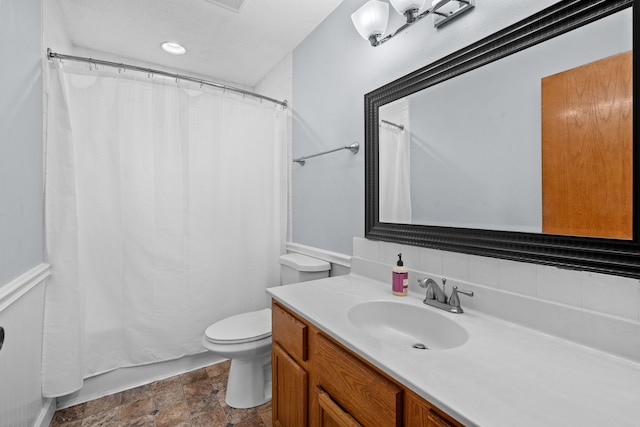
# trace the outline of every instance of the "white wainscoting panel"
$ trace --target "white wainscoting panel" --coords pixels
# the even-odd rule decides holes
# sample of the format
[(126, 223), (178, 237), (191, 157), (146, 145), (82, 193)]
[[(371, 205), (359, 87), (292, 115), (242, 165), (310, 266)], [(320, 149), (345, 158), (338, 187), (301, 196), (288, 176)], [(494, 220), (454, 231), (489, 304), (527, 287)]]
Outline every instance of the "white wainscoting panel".
[(43, 281), (49, 274), (49, 265), (41, 264), (33, 269), (0, 288), (0, 326), (4, 331), (4, 340), (0, 349), (0, 427), (31, 427), (39, 423), (47, 426), (53, 408), (49, 401), (42, 398), (41, 387), (41, 367), (44, 294), (45, 288)]

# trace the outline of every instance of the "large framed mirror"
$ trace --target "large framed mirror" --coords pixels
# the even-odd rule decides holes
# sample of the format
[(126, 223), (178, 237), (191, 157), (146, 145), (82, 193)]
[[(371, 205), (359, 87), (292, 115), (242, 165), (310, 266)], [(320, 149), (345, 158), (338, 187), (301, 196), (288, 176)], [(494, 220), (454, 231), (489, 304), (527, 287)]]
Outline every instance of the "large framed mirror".
[(630, 277), (640, 278), (640, 245), (638, 230), (638, 154), (635, 97), (633, 43), (638, 11), (631, 0), (564, 0), (511, 26), (365, 95), (365, 237), (371, 239)]

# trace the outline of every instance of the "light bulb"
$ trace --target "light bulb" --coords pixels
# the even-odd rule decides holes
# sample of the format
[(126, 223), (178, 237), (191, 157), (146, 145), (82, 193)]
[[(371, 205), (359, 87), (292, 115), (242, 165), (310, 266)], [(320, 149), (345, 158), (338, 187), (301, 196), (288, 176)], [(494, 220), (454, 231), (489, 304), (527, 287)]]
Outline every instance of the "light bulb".
[(360, 35), (365, 39), (371, 41), (372, 37), (376, 38), (384, 33), (386, 30), (388, 19), (389, 7), (388, 3), (376, 0), (370, 0), (351, 15), (352, 22)]
[(407, 11), (414, 10), (418, 10), (422, 8), (425, 4), (425, 0), (390, 0), (391, 3), (395, 10), (401, 15), (405, 15)]

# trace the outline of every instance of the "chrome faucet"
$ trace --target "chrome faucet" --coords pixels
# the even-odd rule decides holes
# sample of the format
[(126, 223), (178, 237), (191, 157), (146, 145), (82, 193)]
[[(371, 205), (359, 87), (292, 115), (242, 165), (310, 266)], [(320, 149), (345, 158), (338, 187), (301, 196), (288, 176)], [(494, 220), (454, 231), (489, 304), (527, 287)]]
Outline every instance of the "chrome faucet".
[(458, 294), (461, 293), (467, 296), (473, 297), (474, 293), (472, 291), (462, 290), (458, 290), (457, 286), (454, 286), (450, 297), (447, 298), (445, 290), (446, 284), (446, 279), (442, 278), (443, 285), (442, 289), (432, 278), (418, 278), (419, 286), (426, 289), (426, 295), (423, 303), (449, 312), (458, 314), (463, 313)]
[(426, 289), (426, 294), (424, 302), (426, 304), (428, 300), (435, 300), (442, 303), (447, 303), (447, 298), (444, 290), (446, 285), (446, 279), (443, 278), (443, 288), (441, 289), (435, 281), (431, 278), (423, 278), (418, 280), (419, 286)]

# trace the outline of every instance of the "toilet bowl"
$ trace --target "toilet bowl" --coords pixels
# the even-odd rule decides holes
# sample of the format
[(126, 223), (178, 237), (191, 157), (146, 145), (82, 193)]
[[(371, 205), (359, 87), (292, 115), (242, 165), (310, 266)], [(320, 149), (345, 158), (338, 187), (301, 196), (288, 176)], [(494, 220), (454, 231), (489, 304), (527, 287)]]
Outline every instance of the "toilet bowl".
[[(271, 309), (265, 309), (234, 315), (218, 321), (207, 328), (202, 339), (202, 345), (207, 349), (223, 357), (232, 360), (227, 385), (225, 401), (231, 407), (244, 409), (261, 405), (271, 400)], [(328, 277), (330, 266), (328, 262), (299, 254), (288, 254), (280, 257), (281, 271), (281, 284), (284, 285)]]
[(271, 400), (271, 309), (264, 309), (236, 315), (221, 320), (208, 327), (202, 341), (204, 347), (220, 356), (232, 360), (226, 391), (226, 401), (229, 406), (236, 408), (248, 408), (261, 405)]

